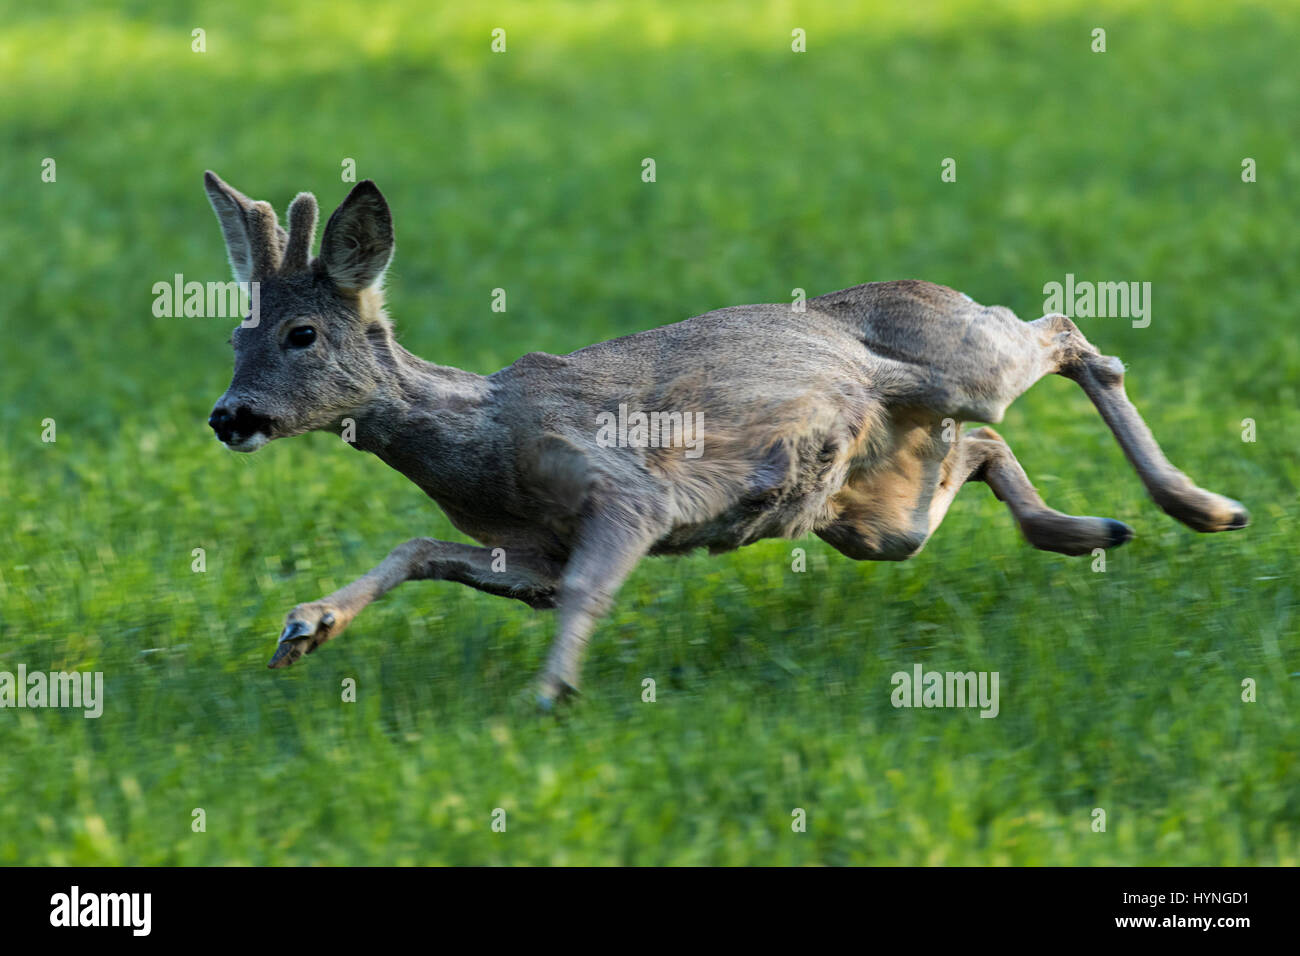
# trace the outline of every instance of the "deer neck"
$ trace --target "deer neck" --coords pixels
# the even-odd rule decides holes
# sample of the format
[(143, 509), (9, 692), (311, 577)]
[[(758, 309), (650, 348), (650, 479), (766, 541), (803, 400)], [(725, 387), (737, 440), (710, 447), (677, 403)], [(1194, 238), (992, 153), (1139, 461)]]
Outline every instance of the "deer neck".
[(372, 453), (439, 500), (456, 500), (473, 490), (465, 488), (466, 466), (484, 454), (485, 425), (489, 422), (490, 387), (486, 377), (452, 367), (437, 365), (419, 358), (390, 340), (381, 356), (381, 372), (375, 392), (356, 416), (355, 447)]

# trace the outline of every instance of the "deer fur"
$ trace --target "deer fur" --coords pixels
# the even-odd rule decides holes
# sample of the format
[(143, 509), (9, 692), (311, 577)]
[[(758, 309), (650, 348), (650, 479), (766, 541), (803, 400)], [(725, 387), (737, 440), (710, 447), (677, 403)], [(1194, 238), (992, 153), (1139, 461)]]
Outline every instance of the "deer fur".
[[(220, 440), (235, 451), (253, 451), (273, 439), (355, 423), (355, 445), (403, 473), (439, 504), (456, 527), (484, 547), (417, 537), (396, 547), (376, 568), (333, 594), (291, 609), (269, 667), (287, 667), (341, 632), (367, 604), (406, 580), (449, 580), (558, 612), (558, 632), (538, 684), (544, 705), (576, 689), (589, 635), (626, 577), (643, 556), (728, 551), (765, 538), (796, 538), (813, 532), (853, 560), (905, 560), (921, 550), (964, 482), (983, 481), (1006, 503), (1025, 538), (1036, 548), (1077, 555), (1124, 544), (1133, 532), (1115, 519), (1063, 515), (1043, 503), (1007, 444), (988, 426), (961, 433), (954, 422), (999, 422), (1009, 404), (1045, 374), (1059, 374), (1077, 382), (1096, 406), (1156, 504), (1198, 532), (1244, 528), (1249, 515), (1237, 501), (1200, 489), (1168, 462), (1124, 391), (1122, 362), (1100, 354), (1063, 314), (1023, 322), (1005, 307), (984, 306), (949, 288), (922, 281), (875, 282), (809, 299), (802, 313), (787, 304), (731, 307), (559, 356), (534, 351), (488, 377), (427, 362), (399, 346), (384, 310), (380, 284), (395, 244), (386, 200), (370, 180), (358, 184), (328, 220), (317, 257), (311, 257), (318, 205), (307, 192), (293, 199), (286, 235), (269, 204), (250, 200), (209, 171), (204, 183), (221, 226), (236, 280), (260, 282), (259, 324), (234, 330), (234, 378), (209, 419)], [(597, 422), (623, 405), (627, 410), (694, 412), (703, 449), (601, 444)]]

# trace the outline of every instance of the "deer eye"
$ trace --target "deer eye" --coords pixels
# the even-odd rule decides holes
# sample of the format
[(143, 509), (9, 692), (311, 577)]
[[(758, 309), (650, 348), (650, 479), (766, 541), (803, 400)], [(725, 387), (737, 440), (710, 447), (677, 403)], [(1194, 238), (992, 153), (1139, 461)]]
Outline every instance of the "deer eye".
[(286, 340), (290, 346), (297, 348), (304, 348), (312, 344), (316, 338), (316, 330), (310, 326), (300, 326), (291, 330)]

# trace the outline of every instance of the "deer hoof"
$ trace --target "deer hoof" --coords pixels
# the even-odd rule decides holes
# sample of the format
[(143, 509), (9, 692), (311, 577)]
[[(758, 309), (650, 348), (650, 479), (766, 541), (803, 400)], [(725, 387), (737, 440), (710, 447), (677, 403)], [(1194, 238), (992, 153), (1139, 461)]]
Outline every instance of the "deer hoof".
[(1210, 533), (1243, 529), (1250, 524), (1250, 514), (1239, 501), (1191, 486), (1165, 494), (1156, 501), (1166, 513), (1199, 532)]
[(336, 622), (336, 616), (333, 610), (326, 609), (317, 604), (305, 604), (294, 608), (289, 614), (279, 639), (275, 653), (268, 663), (268, 668), (276, 669), (290, 666), (330, 638)]
[(575, 686), (564, 679), (555, 675), (545, 674), (539, 681), (536, 696), (537, 707), (541, 712), (549, 714), (555, 711), (556, 707), (565, 702), (579, 696), (579, 691)]
[(1108, 523), (1109, 536), (1106, 548), (1115, 548), (1121, 546), (1134, 538), (1135, 534), (1132, 528), (1122, 522), (1112, 519), (1106, 519)]

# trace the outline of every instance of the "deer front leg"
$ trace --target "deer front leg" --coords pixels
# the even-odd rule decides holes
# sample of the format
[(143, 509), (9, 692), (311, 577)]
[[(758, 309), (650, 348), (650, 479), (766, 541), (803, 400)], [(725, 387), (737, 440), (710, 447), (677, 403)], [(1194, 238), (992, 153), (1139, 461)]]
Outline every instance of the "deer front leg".
[(580, 532), (579, 540), (565, 569), (559, 593), (559, 615), (558, 632), (538, 682), (538, 705), (548, 711), (556, 702), (578, 691), (581, 665), (591, 633), (599, 619), (609, 608), (618, 589), (641, 558), (648, 552), (655, 536), (639, 521), (627, 513), (603, 512), (589, 519)]
[(267, 666), (271, 668), (288, 667), (326, 641), (336, 637), (364, 607), (406, 580), (451, 580), (492, 594), (516, 598), (536, 608), (553, 608), (559, 567), (534, 555), (509, 551), (497, 557), (487, 548), (417, 537), (401, 544), (370, 572), (320, 600), (299, 605), (289, 612), (275, 653)]

